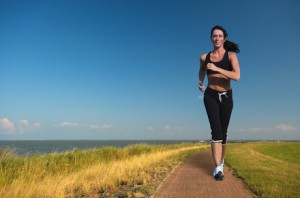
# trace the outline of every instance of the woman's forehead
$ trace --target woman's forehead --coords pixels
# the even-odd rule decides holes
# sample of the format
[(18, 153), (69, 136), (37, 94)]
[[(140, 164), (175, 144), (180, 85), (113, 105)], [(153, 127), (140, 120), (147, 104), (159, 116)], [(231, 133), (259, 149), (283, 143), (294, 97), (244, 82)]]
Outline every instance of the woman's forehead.
[(212, 34), (214, 35), (218, 35), (222, 34), (223, 36), (223, 31), (218, 29), (215, 29)]

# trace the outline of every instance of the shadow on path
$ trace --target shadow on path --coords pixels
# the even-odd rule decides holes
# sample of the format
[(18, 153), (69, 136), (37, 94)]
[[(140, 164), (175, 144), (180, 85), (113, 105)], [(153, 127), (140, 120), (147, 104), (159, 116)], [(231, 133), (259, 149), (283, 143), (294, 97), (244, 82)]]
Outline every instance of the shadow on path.
[(203, 152), (201, 156), (200, 156), (197, 154), (196, 154), (192, 157), (195, 158), (190, 161), (191, 165), (192, 165), (196, 168), (198, 168), (202, 170), (203, 172), (204, 173), (209, 176), (213, 176), (212, 175), (214, 168), (214, 166), (213, 159), (210, 153), (211, 152), (210, 148), (209, 148), (204, 151), (201, 152)]

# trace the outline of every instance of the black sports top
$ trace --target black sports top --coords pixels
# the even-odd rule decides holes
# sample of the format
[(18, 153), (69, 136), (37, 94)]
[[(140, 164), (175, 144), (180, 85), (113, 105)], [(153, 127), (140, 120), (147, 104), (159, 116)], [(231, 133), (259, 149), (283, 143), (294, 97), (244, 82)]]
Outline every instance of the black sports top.
[[(216, 65), (217, 67), (230, 71), (232, 71), (232, 67), (231, 63), (229, 59), (228, 51), (226, 51), (224, 55), (222, 60), (218, 62), (215, 62), (211, 61), (210, 56), (211, 52), (208, 53), (205, 60), (205, 65), (206, 67), (207, 63), (212, 63)], [(216, 74), (220, 72), (214, 71), (207, 69), (207, 75), (214, 74)]]

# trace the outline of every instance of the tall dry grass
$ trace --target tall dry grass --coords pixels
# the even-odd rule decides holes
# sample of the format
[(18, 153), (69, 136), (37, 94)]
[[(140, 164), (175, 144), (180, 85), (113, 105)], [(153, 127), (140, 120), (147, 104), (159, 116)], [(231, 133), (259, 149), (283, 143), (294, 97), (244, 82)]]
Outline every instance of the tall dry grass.
[[(13, 158), (9, 153), (2, 153), (1, 158), (1, 180), (0, 197), (69, 197), (96, 196), (101, 192), (114, 189), (123, 184), (132, 184), (137, 183), (145, 185), (149, 182), (151, 175), (156, 172), (156, 169), (167, 168), (172, 163), (178, 162), (191, 153), (207, 147), (207, 145), (196, 145), (186, 144), (188, 145), (163, 146), (137, 145), (121, 149), (111, 147), (90, 151), (75, 151), (62, 154), (52, 154), (44, 156), (18, 157)], [(15, 174), (12, 170), (15, 169)]]

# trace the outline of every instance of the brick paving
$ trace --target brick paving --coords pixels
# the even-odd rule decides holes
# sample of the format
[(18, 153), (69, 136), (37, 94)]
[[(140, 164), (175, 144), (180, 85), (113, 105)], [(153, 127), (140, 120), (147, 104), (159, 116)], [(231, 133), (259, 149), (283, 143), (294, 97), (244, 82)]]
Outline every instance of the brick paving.
[(249, 198), (254, 196), (245, 186), (242, 181), (232, 175), (232, 171), (230, 171), (225, 165), (224, 170), (224, 174), (225, 176), (223, 181), (215, 181), (212, 175), (214, 168), (211, 151), (210, 148), (206, 150), (202, 151), (194, 154), (186, 160), (170, 174), (158, 189), (154, 195), (154, 198), (222, 198)]

